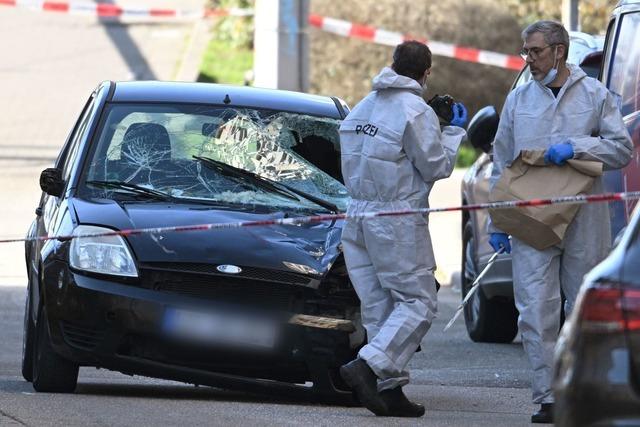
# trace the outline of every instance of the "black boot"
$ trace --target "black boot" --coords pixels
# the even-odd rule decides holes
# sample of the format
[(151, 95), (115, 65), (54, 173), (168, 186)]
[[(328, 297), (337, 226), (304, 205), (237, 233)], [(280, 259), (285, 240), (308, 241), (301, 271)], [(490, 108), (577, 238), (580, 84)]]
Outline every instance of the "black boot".
[(553, 423), (553, 403), (542, 403), (540, 410), (535, 413), (531, 416), (531, 423)]
[(386, 404), (388, 411), (388, 416), (401, 417), (422, 417), (425, 413), (425, 408), (421, 405), (410, 401), (403, 392), (401, 387), (395, 387), (397, 388), (381, 391), (380, 395)]
[(364, 406), (376, 415), (383, 416), (387, 414), (388, 410), (385, 403), (379, 394), (377, 388), (377, 382), (378, 378), (364, 360), (357, 358), (355, 360), (344, 365), (340, 369), (340, 373), (345, 382), (350, 386), (358, 399)]

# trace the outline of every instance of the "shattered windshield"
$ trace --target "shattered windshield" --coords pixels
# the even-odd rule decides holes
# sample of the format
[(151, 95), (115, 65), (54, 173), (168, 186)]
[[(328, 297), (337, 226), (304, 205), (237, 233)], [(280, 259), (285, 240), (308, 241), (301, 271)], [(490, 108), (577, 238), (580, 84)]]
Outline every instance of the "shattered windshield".
[[(338, 120), (294, 113), (261, 110), (172, 104), (115, 104), (110, 106), (87, 172), (83, 189), (95, 197), (118, 198), (165, 195), (172, 200), (191, 202), (263, 205), (281, 208), (324, 210), (333, 204), (340, 210), (345, 210), (348, 202), (348, 194), (340, 179)], [(231, 166), (227, 169), (215, 167), (216, 162)], [(233, 173), (233, 167), (252, 174)]]

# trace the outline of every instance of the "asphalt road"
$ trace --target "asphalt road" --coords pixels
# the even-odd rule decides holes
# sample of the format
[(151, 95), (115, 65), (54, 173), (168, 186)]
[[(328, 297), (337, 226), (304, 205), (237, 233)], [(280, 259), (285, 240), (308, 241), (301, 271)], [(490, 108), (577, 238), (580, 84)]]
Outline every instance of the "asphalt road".
[[(92, 90), (103, 80), (119, 81), (137, 79), (180, 80), (193, 81), (196, 77), (203, 49), (209, 37), (207, 22), (150, 22), (129, 20), (125, 23), (101, 20), (91, 16), (38, 12), (25, 7), (0, 6), (0, 204), (3, 208), (0, 212), (0, 237), (23, 237), (32, 219), (40, 196), (38, 177), (43, 168), (51, 167), (71, 128)], [(0, 285), (24, 285), (25, 272), (21, 245), (0, 245)], [(119, 0), (118, 4), (125, 6), (179, 7), (190, 10), (201, 9), (206, 0)]]
[(529, 425), (528, 419), (534, 408), (530, 403), (526, 362), (521, 345), (517, 343), (502, 345), (472, 343), (468, 338), (461, 320), (445, 334), (442, 329), (453, 313), (458, 297), (448, 286), (441, 289), (439, 316), (422, 344), (423, 351), (416, 354), (410, 365), (412, 382), (406, 389), (408, 396), (426, 405), (427, 413), (421, 420), (379, 419), (364, 409), (323, 405), (301, 400), (293, 400), (272, 395), (254, 395), (207, 387), (201, 387), (140, 377), (130, 377), (118, 373), (81, 367), (78, 387), (75, 394), (35, 393), (30, 383), (25, 382), (20, 374), (23, 305), (25, 289), (21, 287), (0, 287), (0, 425), (128, 426), (205, 425), (418, 425), (431, 426), (510, 426)]

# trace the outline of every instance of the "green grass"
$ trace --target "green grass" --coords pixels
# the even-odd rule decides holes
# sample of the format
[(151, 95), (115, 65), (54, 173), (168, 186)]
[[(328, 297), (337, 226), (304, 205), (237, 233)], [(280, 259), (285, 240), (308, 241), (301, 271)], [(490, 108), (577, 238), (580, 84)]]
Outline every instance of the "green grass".
[(253, 51), (247, 48), (237, 47), (232, 46), (229, 42), (213, 39), (209, 43), (205, 52), (198, 77), (198, 81), (203, 82), (233, 84), (243, 84), (245, 72), (253, 67)]
[(462, 168), (471, 166), (476, 159), (479, 155), (478, 151), (465, 144), (460, 147), (456, 161), (456, 167)]

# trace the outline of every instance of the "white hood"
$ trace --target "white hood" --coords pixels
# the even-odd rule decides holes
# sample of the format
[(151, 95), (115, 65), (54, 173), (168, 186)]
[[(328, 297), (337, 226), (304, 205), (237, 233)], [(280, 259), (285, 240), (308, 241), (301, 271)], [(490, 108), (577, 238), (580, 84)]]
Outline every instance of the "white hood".
[(422, 96), (423, 90), (422, 86), (415, 80), (411, 78), (397, 74), (391, 67), (384, 67), (381, 71), (373, 80), (373, 90), (390, 89), (402, 89), (411, 90), (419, 96)]

